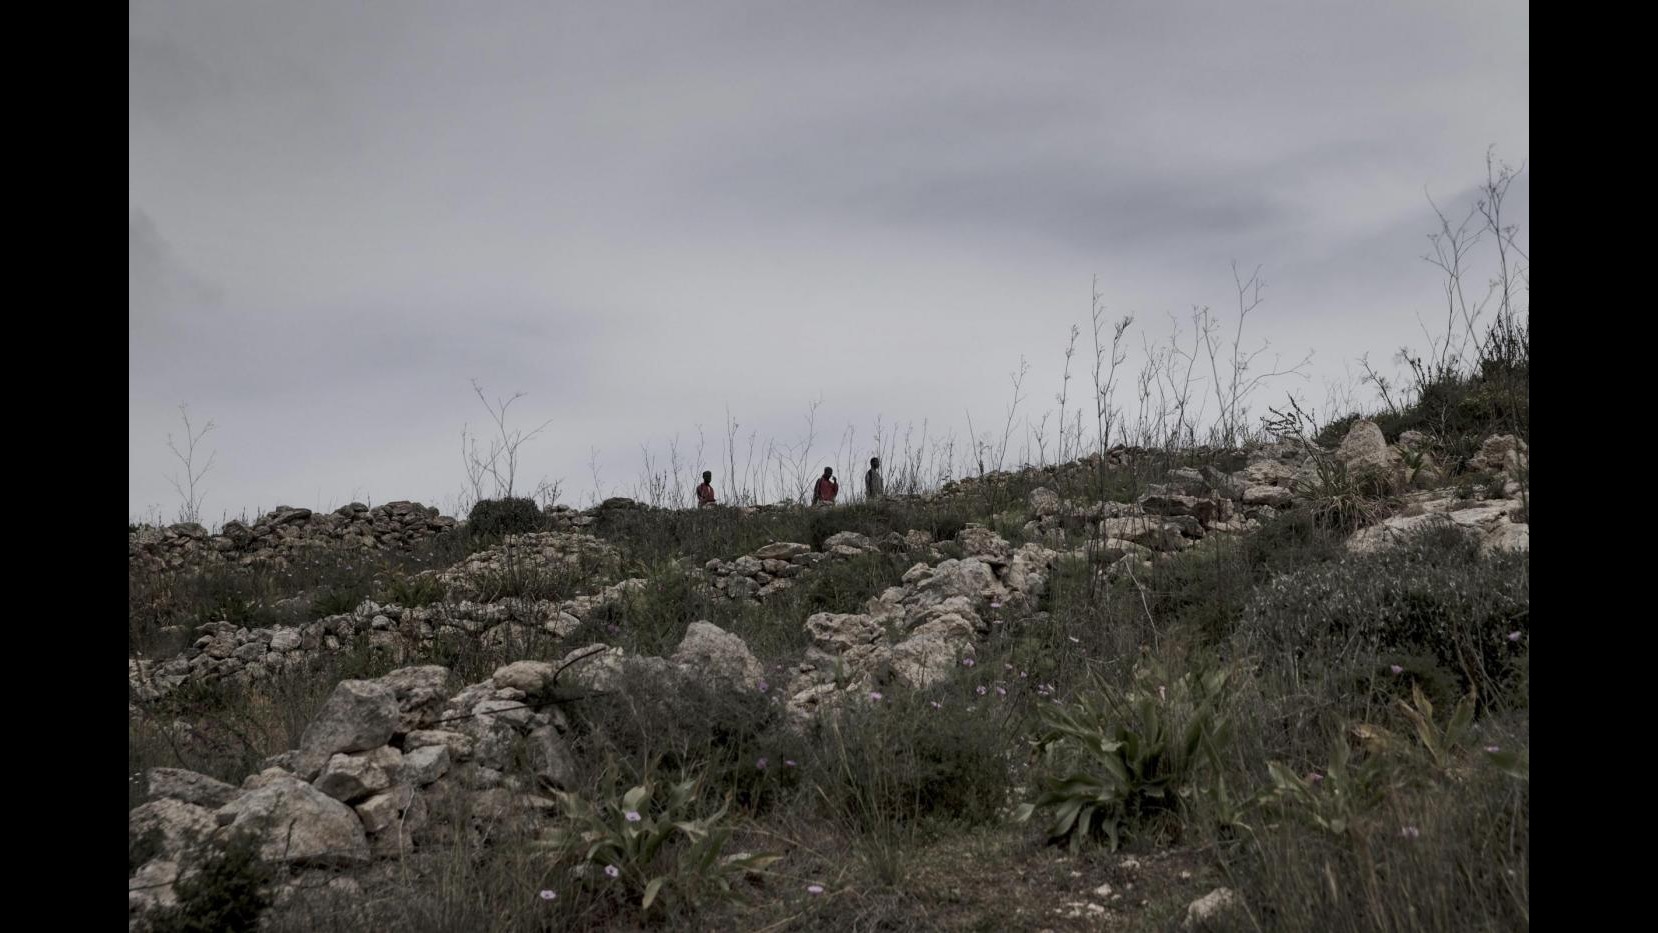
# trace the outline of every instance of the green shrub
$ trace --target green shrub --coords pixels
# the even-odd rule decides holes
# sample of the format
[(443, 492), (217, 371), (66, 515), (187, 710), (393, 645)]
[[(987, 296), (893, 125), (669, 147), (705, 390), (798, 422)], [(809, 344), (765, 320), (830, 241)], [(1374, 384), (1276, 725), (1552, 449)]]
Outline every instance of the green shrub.
[(1301, 680), (1327, 679), (1342, 686), (1381, 668), (1387, 655), (1425, 656), (1458, 677), (1457, 694), (1477, 690), (1482, 702), (1494, 702), (1513, 694), (1517, 660), (1524, 654), (1524, 635), (1529, 629), (1529, 556), (1523, 553), (1480, 554), (1478, 542), (1454, 528), (1426, 528), (1402, 543), (1370, 555), (1348, 557), (1279, 576), (1258, 588), (1240, 616), (1237, 649), (1243, 654), (1258, 653), (1267, 663), (1283, 671), (1296, 670)]
[(505, 498), (494, 500), (481, 500), (474, 505), (468, 515), (467, 526), (474, 538), (485, 538), (511, 534), (522, 534), (543, 530), (546, 526), (546, 519), (534, 500), (527, 498)]
[(820, 612), (851, 613), (861, 612), (868, 599), (897, 584), (912, 561), (907, 555), (866, 552), (852, 558), (824, 560), (796, 579), (796, 605), (804, 615)]
[(760, 870), (778, 860), (781, 856), (743, 853), (732, 857), (721, 857), (732, 830), (724, 822), (730, 799), (712, 813), (703, 812), (701, 783), (695, 779), (666, 783), (649, 778), (619, 795), (613, 788), (591, 800), (577, 793), (553, 792), (566, 823), (549, 831), (539, 845), (553, 857), (555, 876), (568, 877), (570, 885), (605, 899), (638, 899), (640, 913), (648, 913), (660, 897), (691, 906), (709, 896), (731, 896), (732, 886), (745, 872)]
[(604, 605), (589, 614), (584, 624), (570, 639), (571, 646), (600, 642), (622, 647), (633, 653), (664, 656), (672, 653), (692, 622), (714, 618), (717, 614), (714, 599), (700, 572), (689, 572), (675, 563), (662, 563), (646, 569), (643, 586), (628, 591), (616, 602)]
[(1201, 676), (1191, 673), (1173, 680), (1151, 668), (1141, 668), (1128, 689), (1120, 690), (1103, 685), (1078, 697), (1073, 703), (1044, 708), (1037, 743), (1043, 754), (1046, 773), (1036, 799), (1018, 807), (1016, 818), (1025, 822), (1039, 809), (1055, 811), (1047, 832), (1050, 841), (1075, 847), (1102, 835), (1114, 851), (1126, 836), (1178, 814), (1204, 761), (1213, 761), (1230, 738), (1231, 723), (1222, 703), (1228, 673), (1220, 671)]
[(1006, 711), (990, 701), (966, 702), (944, 690), (923, 693), (893, 689), (874, 697), (858, 699), (850, 709), (817, 722), (811, 742), (811, 757), (802, 761), (816, 798), (829, 818), (847, 821), (860, 831), (878, 835), (918, 824), (960, 821), (975, 823), (991, 820), (1005, 801), (1010, 783), (1008, 750), (1014, 738), (1004, 727)]
[(1409, 706), (1419, 732), (1414, 742), (1365, 724), (1342, 730), (1364, 741), (1363, 749), (1354, 752), (1344, 736), (1336, 740), (1328, 762), (1303, 775), (1277, 761), (1269, 764), (1269, 780), (1248, 831), (1214, 850), (1260, 928), (1307, 930), (1509, 930), (1529, 927), (1529, 796), (1523, 735), (1489, 731), (1475, 750), (1466, 748), (1479, 726), (1471, 725), (1472, 703), (1464, 702), (1442, 727), (1420, 696)]
[(635, 768), (624, 776), (637, 782), (646, 776), (644, 764), (651, 761), (658, 773), (670, 776), (702, 775), (711, 785), (733, 792), (737, 803), (752, 812), (763, 809), (795, 784), (796, 772), (783, 764), (804, 759), (804, 740), (784, 726), (778, 687), (766, 684), (753, 690), (736, 690), (698, 678), (665, 678), (634, 670), (624, 670), (619, 682), (605, 695), (592, 697), (576, 707), (574, 750), (579, 761), (614, 761)]
[(559, 568), (548, 567), (543, 565), (514, 562), (502, 568), (488, 570), (472, 574), (467, 580), (468, 588), (473, 598), (480, 602), (494, 602), (511, 598), (531, 600), (561, 600), (572, 594), (585, 582), (577, 575)]
[(1296, 492), (1312, 501), (1307, 505), (1317, 526), (1343, 533), (1350, 533), (1378, 521), (1387, 512), (1383, 500), (1395, 492), (1392, 478), (1374, 473), (1355, 474), (1349, 471), (1344, 463), (1329, 457), (1315, 456), (1313, 460), (1317, 475), (1314, 480), (1296, 482)]
[(1299, 777), (1292, 769), (1277, 761), (1268, 762), (1270, 785), (1260, 801), (1268, 814), (1302, 821), (1313, 828), (1338, 836), (1359, 830), (1361, 821), (1375, 811), (1388, 791), (1389, 771), (1383, 758), (1377, 755), (1366, 755), (1355, 761), (1344, 736), (1337, 736), (1328, 764), (1320, 771)]
[(1312, 509), (1301, 507), (1279, 513), (1243, 539), (1242, 543), (1254, 572), (1253, 580), (1260, 583), (1274, 574), (1335, 560), (1345, 555), (1344, 536), (1323, 524)]
[(271, 888), (275, 880), (275, 871), (260, 856), (260, 844), (256, 833), (246, 832), (233, 835), (223, 847), (215, 850), (200, 864), (198, 873), (175, 884), (178, 905), (156, 912), (152, 928), (157, 933), (252, 933), (259, 928), (260, 919), (272, 902)]
[(311, 601), (311, 612), (317, 616), (328, 616), (349, 613), (372, 595), (367, 586), (356, 585), (331, 586), (314, 595)]
[(447, 595), (447, 586), (434, 574), (419, 574), (393, 573), (383, 582), (380, 593), (380, 601), (409, 608), (429, 606), (443, 602)]

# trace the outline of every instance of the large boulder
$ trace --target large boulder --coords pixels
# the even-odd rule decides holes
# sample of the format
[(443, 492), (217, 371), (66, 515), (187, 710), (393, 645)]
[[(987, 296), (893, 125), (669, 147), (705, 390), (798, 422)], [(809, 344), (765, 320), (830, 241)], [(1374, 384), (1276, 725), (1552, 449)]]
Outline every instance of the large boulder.
[(231, 801), (239, 792), (236, 787), (198, 773), (183, 769), (157, 767), (146, 771), (147, 786), (151, 795), (158, 798), (168, 798), (210, 809), (215, 809)]
[(829, 536), (824, 543), (824, 551), (829, 552), (841, 547), (863, 550), (874, 548), (874, 544), (868, 536), (857, 532), (849, 531), (844, 531)]
[(446, 750), (451, 761), (458, 762), (470, 759), (474, 748), (475, 740), (470, 736), (460, 732), (444, 730), (422, 730), (409, 733), (404, 742), (404, 749), (406, 760), (416, 750), (431, 747), (440, 747)]
[(174, 885), (181, 873), (177, 860), (157, 857), (144, 864), (129, 880), (129, 913), (135, 917), (140, 916), (156, 908), (167, 908), (177, 904), (177, 897)]
[[(962, 653), (971, 653), (972, 643), (970, 639), (959, 637), (959, 630), (952, 632), (930, 627), (891, 647), (889, 660), (890, 670), (899, 681), (914, 689), (924, 689), (946, 680), (953, 672)], [(936, 621), (931, 626), (944, 624)]]
[(948, 559), (937, 565), (931, 575), (914, 586), (914, 600), (922, 605), (935, 604), (954, 596), (963, 596), (976, 601), (982, 600), (995, 601), (1005, 594), (1005, 590), (999, 583), (989, 565), (974, 559)]
[(401, 820), (418, 796), (411, 785), (400, 784), (389, 788), (357, 804), (354, 808), (366, 832), (371, 836), (381, 833)]
[(399, 729), (401, 712), (393, 689), (377, 681), (347, 680), (337, 685), (319, 713), (301, 736), (300, 751), (328, 755), (368, 750), (385, 745)]
[(500, 771), (506, 770), (513, 760), (515, 744), (529, 727), (532, 714), (521, 702), (508, 700), (484, 700), (474, 706), (471, 715), (456, 722), (457, 729), (473, 739), (472, 759), (480, 766)]
[(1399, 438), (1398, 445), (1403, 450), (1414, 453), (1429, 452), (1433, 446), (1433, 441), (1430, 435), (1418, 430), (1409, 430), (1402, 433)]
[(353, 803), (390, 787), (401, 773), (403, 754), (396, 749), (385, 747), (370, 752), (352, 755), (337, 754), (332, 757), (314, 782), (317, 789), (342, 802)]
[(216, 813), (218, 822), (229, 831), (250, 829), (260, 834), (262, 855), (266, 860), (299, 866), (334, 866), (347, 867), (366, 864), (371, 856), (361, 821), (352, 808), (299, 779), (278, 777), (222, 807)]
[(1242, 501), (1247, 506), (1265, 506), (1278, 507), (1290, 505), (1294, 498), (1294, 494), (1289, 487), (1275, 485), (1259, 484), (1249, 486), (1243, 490)]
[(1185, 546), (1184, 536), (1180, 525), (1166, 520), (1160, 516), (1129, 516), (1102, 519), (1101, 531), (1104, 538), (1127, 540), (1158, 551), (1175, 551)]
[(520, 690), (529, 697), (539, 696), (551, 685), (556, 669), (555, 665), (547, 662), (526, 660), (511, 663), (494, 671), (492, 679), (498, 687)]
[(440, 744), (422, 746), (404, 754), (402, 765), (402, 773), (405, 780), (417, 787), (430, 784), (443, 777), (450, 767), (451, 755), (448, 747)]
[(1056, 492), (1045, 487), (1038, 487), (1031, 491), (1028, 497), (1028, 501), (1033, 513), (1040, 518), (1059, 514), (1062, 508), (1062, 500)]
[(835, 654), (840, 654), (856, 646), (870, 644), (885, 636), (885, 629), (868, 615), (820, 612), (809, 617), (804, 624), (816, 647)]
[(528, 753), (530, 764), (538, 782), (543, 786), (558, 789), (569, 789), (573, 784), (575, 773), (573, 761), (567, 745), (556, 729), (549, 725), (533, 729), (527, 737)]
[(1084, 550), (1092, 560), (1105, 563), (1112, 563), (1125, 557), (1134, 557), (1148, 562), (1155, 553), (1149, 548), (1133, 542), (1114, 538), (1088, 540)]
[(957, 533), (956, 540), (967, 556), (981, 556), (997, 561), (1005, 561), (1010, 555), (1012, 548), (1008, 542), (989, 528), (974, 524), (970, 524)]
[(731, 686), (742, 688), (752, 687), (764, 679), (764, 668), (739, 636), (725, 631), (706, 621), (699, 621), (691, 624), (670, 660), (695, 674), (707, 676)]
[(1218, 521), (1224, 522), (1230, 519), (1232, 512), (1231, 501), (1223, 497), (1216, 498), (1177, 494), (1167, 492), (1151, 491), (1141, 497), (1138, 502), (1146, 513), (1172, 518), (1190, 516), (1205, 526)]
[(1486, 469), (1514, 474), (1529, 465), (1528, 449), (1524, 441), (1511, 434), (1506, 435), (1494, 435), (1484, 440), (1478, 453), (1474, 459), (1477, 466), (1482, 466)]
[[(1391, 517), (1378, 524), (1361, 529), (1349, 538), (1346, 547), (1351, 553), (1362, 554), (1373, 553), (1406, 540), (1411, 534), (1427, 526), (1441, 524), (1457, 529), (1481, 540), (1483, 548), (1529, 549), (1529, 529), (1526, 525), (1515, 525), (1511, 519), (1521, 510), (1518, 500), (1496, 500), (1471, 505), (1464, 508), (1431, 511), (1420, 514)], [(1514, 528), (1528, 528), (1520, 532)]]
[(1394, 476), (1402, 460), (1401, 456), (1397, 450), (1388, 445), (1379, 426), (1368, 420), (1359, 420), (1352, 425), (1334, 455), (1336, 460), (1344, 465), (1350, 475), (1389, 478)]
[(373, 681), (391, 690), (399, 711), (397, 733), (404, 733), (422, 728), (438, 718), (450, 692), (448, 688), (451, 675), (447, 668), (435, 665), (424, 665), (398, 669)]
[(811, 547), (805, 544), (789, 542), (774, 542), (755, 551), (750, 556), (760, 561), (771, 560), (790, 560), (795, 557), (811, 552)]
[(900, 619), (904, 632), (912, 634), (928, 623), (944, 619), (953, 628), (957, 622), (965, 626), (964, 637), (972, 638), (975, 633), (988, 634), (989, 626), (975, 610), (973, 601), (965, 597), (956, 596), (935, 604), (910, 606)]
[(1503, 551), (1529, 552), (1529, 524), (1513, 522), (1505, 519), (1490, 526), (1482, 539), (1481, 546), (1482, 552)]
[(212, 811), (194, 804), (163, 797), (144, 804), (129, 811), (129, 839), (133, 840), (156, 831), (163, 855), (174, 857), (192, 848), (215, 830), (218, 824)]
[(1290, 487), (1296, 472), (1295, 466), (1276, 460), (1259, 460), (1249, 464), (1237, 478), (1245, 490), (1255, 486), (1267, 486)]

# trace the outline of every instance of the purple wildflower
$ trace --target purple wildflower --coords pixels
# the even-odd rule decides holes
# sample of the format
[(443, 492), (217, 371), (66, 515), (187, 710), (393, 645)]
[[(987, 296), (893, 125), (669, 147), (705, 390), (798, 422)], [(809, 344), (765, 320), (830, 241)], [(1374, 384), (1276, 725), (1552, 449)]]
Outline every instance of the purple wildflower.
[(612, 878), (616, 878), (620, 876), (620, 871), (615, 865), (607, 865), (604, 870), (606, 875)]
[(641, 819), (641, 815), (636, 811), (630, 810), (625, 812), (625, 819), (629, 822), (639, 822)]

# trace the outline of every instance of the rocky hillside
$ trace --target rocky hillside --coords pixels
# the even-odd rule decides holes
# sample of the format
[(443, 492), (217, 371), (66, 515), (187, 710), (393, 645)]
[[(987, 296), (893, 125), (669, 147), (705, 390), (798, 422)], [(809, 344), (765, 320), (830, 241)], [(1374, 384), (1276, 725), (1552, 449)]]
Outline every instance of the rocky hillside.
[[(1375, 834), (1409, 840), (1381, 809), (1350, 814), (1331, 836), (1329, 743), (1367, 703), (1352, 698), (1309, 713), (1251, 625), (1281, 586), (1309, 572), (1360, 574), (1392, 551), (1506, 576), (1524, 571), (1529, 543), (1528, 451), (1512, 436), (1493, 436), (1457, 463), (1420, 433), (1388, 441), (1374, 422), (1358, 421), (1335, 450), (1302, 441), (1170, 457), (1139, 451), (951, 483), (934, 494), (836, 510), (777, 508), (672, 512), (612, 501), (590, 510), (548, 509), (542, 529), (474, 542), (464, 524), (407, 501), (320, 514), (285, 508), (213, 535), (188, 524), (128, 535), (133, 574), (241, 574), (329, 549), (360, 556), (466, 543), (452, 561), (410, 572), (350, 609), (267, 624), (199, 616), (178, 653), (128, 659), (135, 789), (130, 817), (130, 929), (162, 929), (229, 897), (224, 854), (246, 839), (259, 855), (241, 875), (270, 928), (439, 928), (464, 899), (444, 892), (469, 872), (489, 872), (490, 929), (768, 926), (824, 930), (869, 925), (1036, 929), (1295, 928), (1291, 873), (1275, 846), (1310, 833), (1339, 848)], [(1361, 724), (1399, 746), (1360, 745), (1360, 761), (1411, 762), (1426, 778), (1364, 791), (1417, 807), (1436, 767), (1482, 767), (1472, 739), (1446, 740), (1428, 766), (1404, 742), (1413, 715), (1434, 723), (1471, 688), (1464, 657), (1378, 609), (1361, 620), (1362, 647), (1296, 650), (1331, 690), (1382, 690), (1391, 719)], [(1494, 777), (1464, 780), (1462, 793), (1513, 794), (1505, 736), (1525, 727), (1513, 680), (1529, 622), (1453, 594), (1437, 610), (1491, 653), (1478, 709)], [(1436, 873), (1434, 858), (1460, 858), (1449, 835), (1389, 883), (1436, 910), (1471, 890)], [(1168, 728), (1186, 729), (1191, 743), (1164, 760), (1115, 758), (1120, 742), (1164, 742)], [(996, 859), (1032, 874), (1010, 898), (976, 877), (1002, 870)], [(1261, 848), (1210, 850), (1202, 840), (1247, 824)], [(1042, 844), (1048, 836), (1096, 853), (1078, 862)], [(967, 865), (949, 884), (930, 875), (932, 861)], [(756, 538), (740, 552), (702, 557), (715, 543)], [(1085, 754), (1066, 742), (1090, 735), (1117, 736)], [(1486, 798), (1437, 817), (1477, 819)], [(978, 845), (1003, 854), (975, 864), (961, 854)], [(1451, 822), (1407, 829), (1452, 835)]]

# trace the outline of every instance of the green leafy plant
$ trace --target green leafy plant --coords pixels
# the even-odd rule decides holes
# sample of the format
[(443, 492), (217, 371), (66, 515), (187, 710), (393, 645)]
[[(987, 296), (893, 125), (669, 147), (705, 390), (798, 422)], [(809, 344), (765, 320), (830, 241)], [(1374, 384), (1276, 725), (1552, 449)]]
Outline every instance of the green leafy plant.
[(1221, 700), (1229, 673), (1187, 674), (1171, 682), (1151, 669), (1140, 669), (1128, 690), (1099, 689), (1085, 694), (1073, 704), (1043, 709), (1043, 730), (1037, 742), (1051, 772), (1037, 798), (1018, 807), (1014, 818), (1023, 823), (1038, 809), (1052, 809), (1055, 813), (1047, 831), (1051, 841), (1076, 847), (1086, 840), (1103, 835), (1111, 849), (1119, 848), (1124, 835), (1148, 819), (1178, 811), (1203, 760), (1231, 739), (1232, 724)]
[(538, 846), (552, 853), (557, 866), (566, 870), (581, 884), (602, 893), (608, 890), (637, 897), (640, 910), (647, 912), (663, 898), (676, 897), (690, 903), (707, 894), (731, 895), (733, 880), (776, 862), (782, 856), (744, 853), (722, 858), (732, 830), (723, 821), (730, 804), (729, 797), (714, 813), (695, 816), (700, 807), (701, 781), (690, 779), (661, 785), (649, 778), (618, 796), (613, 793), (594, 801), (576, 793), (554, 792), (566, 824), (548, 832)]
[(1316, 772), (1300, 777), (1284, 764), (1274, 761), (1268, 763), (1270, 786), (1262, 797), (1262, 802), (1278, 813), (1294, 817), (1330, 834), (1339, 836), (1355, 830), (1359, 821), (1383, 794), (1383, 773), (1380, 757), (1368, 757), (1355, 763), (1345, 738), (1338, 737), (1334, 744), (1330, 760), (1322, 775)]
[(237, 834), (201, 862), (198, 871), (175, 885), (178, 901), (177, 905), (158, 912), (151, 928), (158, 933), (251, 933), (259, 928), (260, 919), (272, 902), (276, 870), (261, 858), (259, 837), (250, 831)]
[(1453, 771), (1458, 756), (1470, 738), (1476, 702), (1476, 694), (1470, 693), (1459, 702), (1445, 726), (1441, 728), (1435, 721), (1433, 705), (1419, 687), (1413, 687), (1413, 703), (1399, 702), (1399, 707), (1414, 726), (1416, 735), (1436, 768), (1445, 772)]

